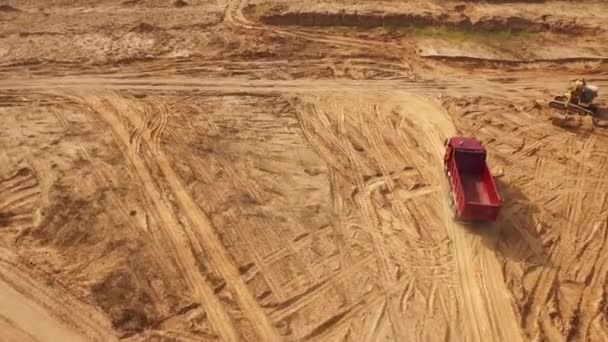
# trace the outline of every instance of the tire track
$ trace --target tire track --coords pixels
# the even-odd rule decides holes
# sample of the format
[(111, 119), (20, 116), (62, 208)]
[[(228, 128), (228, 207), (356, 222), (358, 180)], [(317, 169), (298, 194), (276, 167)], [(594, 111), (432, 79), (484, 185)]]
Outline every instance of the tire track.
[[(270, 268), (269, 264), (276, 260), (269, 260), (273, 256), (267, 256), (260, 252), (260, 245), (256, 246), (253, 242), (256, 238), (256, 232), (267, 232), (264, 234), (275, 235), (283, 239), (284, 247), (280, 250), (288, 250), (288, 256), (293, 256), (299, 261), (297, 254), (292, 241), (282, 234), (280, 228), (275, 226), (273, 222), (267, 222), (257, 217), (253, 217), (248, 220), (255, 230), (250, 232), (246, 229), (242, 229), (242, 233), (250, 236), (244, 240), (247, 250), (254, 260), (254, 263), (260, 272), (262, 277), (275, 295), (281, 300), (285, 299), (285, 296), (277, 286), (275, 281), (269, 281)], [(227, 154), (223, 151), (219, 151), (212, 157), (213, 163), (219, 165), (225, 173), (231, 180), (231, 186), (235, 189), (239, 189), (247, 193), (250, 198), (262, 204), (262, 199), (259, 194), (261, 190), (258, 185), (249, 181), (244, 177), (240, 175), (230, 162)], [(201, 179), (209, 188), (210, 203), (223, 203), (226, 197), (216, 190), (219, 186), (212, 181), (213, 175), (206, 172), (206, 164), (200, 157), (194, 156), (191, 161), (192, 170), (197, 172), (197, 179)], [(226, 224), (231, 227), (237, 227), (242, 224), (242, 219), (237, 218), (237, 214), (241, 217), (247, 217), (239, 206), (235, 206), (230, 210), (222, 213), (222, 217), (230, 223)], [(303, 262), (298, 262), (307, 279), (314, 279), (308, 267)], [(173, 133), (174, 140), (182, 146), (187, 146), (182, 138)], [(209, 114), (202, 114), (206, 120), (212, 124), (213, 120)], [(204, 136), (206, 132), (199, 132)], [(214, 129), (218, 129), (216, 125)]]
[[(483, 78), (470, 77), (465, 80), (458, 76), (450, 75), (442, 75), (441, 81), (429, 77), (415, 81), (407, 79), (391, 80), (343, 80), (321, 79), (317, 80), (305, 79), (283, 80), (245, 80), (237, 78), (217, 78), (165, 77), (137, 77), (137, 75), (121, 77), (121, 73), (100, 74), (57, 77), (40, 77), (23, 80), (10, 79), (0, 81), (0, 90), (35, 90), (46, 91), (50, 88), (59, 89), (69, 89), (73, 88), (88, 89), (125, 89), (134, 90), (139, 89), (163, 91), (173, 90), (216, 91), (232, 92), (236, 94), (279, 92), (286, 93), (317, 92), (335, 92), (337, 88), (345, 91), (369, 93), (361, 90), (373, 88), (378, 91), (394, 93), (397, 88), (411, 94), (434, 95), (468, 96), (472, 93), (480, 94), (486, 97), (497, 99), (504, 99), (505, 91), (526, 83), (522, 80), (508, 85)], [(538, 78), (533, 83), (540, 89), (544, 89), (548, 81), (544, 78)], [(522, 96), (529, 96), (529, 91), (521, 90)], [(597, 86), (608, 86), (598, 81)]]
[(258, 30), (271, 32), (285, 36), (290, 36), (318, 43), (325, 43), (340, 46), (370, 50), (380, 48), (385, 49), (389, 47), (396, 50), (399, 50), (396, 45), (382, 42), (377, 42), (361, 39), (337, 36), (325, 34), (321, 32), (310, 33), (304, 29), (283, 29), (260, 24), (247, 19), (243, 12), (245, 1), (241, 0), (234, 0), (229, 2), (225, 12), (225, 22), (239, 28), (243, 28), (249, 30)]
[[(568, 223), (568, 227), (565, 234), (560, 238), (564, 241), (558, 245), (554, 245), (550, 253), (552, 263), (558, 265), (564, 265), (572, 253), (572, 249), (569, 243), (571, 241), (578, 241), (582, 226), (579, 221), (585, 194), (578, 192), (572, 192), (566, 194), (565, 200), (568, 205), (568, 209), (566, 215), (566, 219)], [(527, 325), (537, 326), (539, 323), (539, 319), (543, 318), (547, 308), (547, 304), (550, 300), (556, 289), (560, 286), (558, 277), (560, 270), (550, 267), (545, 267), (541, 273), (535, 286), (531, 292), (531, 297), (539, 299), (534, 301), (530, 310), (526, 318)], [(583, 144), (580, 154), (580, 158), (576, 172), (574, 188), (584, 187), (587, 180), (585, 173), (587, 171), (586, 162), (589, 157), (597, 137), (592, 134)]]
[(37, 205), (40, 201), (41, 191), (37, 178), (28, 167), (23, 167), (7, 178), (0, 180), (0, 194), (2, 194), (2, 200), (0, 200), (0, 228), (5, 227), (21, 228), (33, 225), (34, 221), (34, 215)]
[[(298, 121), (300, 125), (301, 131), (305, 138), (322, 159), (328, 163), (328, 167), (336, 170), (352, 184), (356, 183), (356, 177), (352, 177), (344, 165), (348, 163), (342, 163), (334, 158), (332, 151), (328, 149), (320, 138), (323, 138), (312, 133), (315, 129), (314, 124), (307, 119), (305, 114), (297, 112)], [(339, 144), (335, 146), (342, 146)]]
[[(184, 231), (187, 245), (198, 245), (205, 250), (211, 259), (213, 265), (217, 267), (227, 283), (228, 288), (232, 289), (237, 296), (245, 315), (259, 335), (265, 341), (279, 341), (280, 337), (272, 323), (250, 292), (235, 266), (233, 262), (213, 228), (209, 220), (188, 193), (175, 173), (168, 158), (162, 150), (155, 154), (155, 162), (165, 177), (166, 182), (182, 210), (191, 228)], [(148, 145), (152, 145), (150, 134), (144, 134), (143, 141)], [(192, 268), (193, 271), (189, 271), (192, 278), (198, 278), (202, 276)], [(110, 123), (114, 120), (114, 129), (118, 131), (116, 119), (107, 117)], [(204, 295), (208, 300), (207, 296), (215, 298), (212, 292)], [(224, 318), (224, 327), (231, 321)], [(198, 288), (201, 293), (204, 289)], [(133, 120), (130, 116), (127, 120)], [(208, 287), (205, 291), (211, 291)], [(221, 310), (219, 306), (216, 310)]]
[(148, 105), (147, 116), (151, 116), (152, 113), (156, 113), (158, 114), (149, 126), (149, 130), (151, 138), (152, 150), (157, 154), (160, 150), (160, 143), (162, 135), (166, 127), (168, 121), (169, 111), (167, 104), (163, 102), (156, 98), (153, 98), (151, 102), (155, 106), (151, 109)]
[[(100, 313), (96, 309), (80, 301), (72, 296), (67, 289), (58, 289), (56, 285), (50, 288), (47, 281), (35, 278), (18, 266), (18, 258), (5, 250), (0, 250), (0, 303), (0, 318), (11, 321), (14, 325), (27, 332), (38, 341), (117, 341), (110, 323), (105, 316)], [(37, 329), (31, 329), (32, 322), (36, 323)]]
[[(584, 240), (579, 238), (584, 232), (579, 230), (585, 225), (580, 223), (576, 225), (578, 229), (575, 238), (575, 256), (570, 260), (569, 265), (578, 268), (575, 260), (591, 260), (591, 268), (582, 280), (585, 286), (579, 294), (573, 310), (564, 318), (568, 325), (568, 338), (586, 340), (590, 338), (588, 334), (591, 321), (589, 311), (593, 314), (600, 311), (599, 306), (602, 300), (605, 300), (605, 290), (601, 285), (605, 281), (602, 270), (606, 264), (605, 250), (608, 242), (608, 233), (606, 229), (608, 225), (606, 216), (600, 221), (595, 223), (589, 234)], [(601, 146), (595, 146), (597, 136), (592, 135), (583, 145), (577, 178), (576, 188), (584, 187), (588, 183), (596, 180), (593, 176), (587, 175), (589, 168), (585, 166), (591, 158)], [(588, 195), (584, 193), (573, 194), (579, 199), (579, 206), (575, 218), (585, 222), (586, 216), (583, 212), (583, 203), (588, 209), (594, 206), (599, 216), (605, 210), (608, 202), (608, 196), (605, 191), (593, 193), (601, 196), (601, 200), (590, 203), (584, 199)], [(601, 155), (598, 170), (604, 170), (608, 159)], [(603, 171), (597, 180), (604, 181), (608, 177)], [(599, 247), (594, 246), (595, 241), (599, 242)], [(587, 257), (582, 259), (582, 255), (587, 253)], [(600, 231), (603, 235), (598, 236)]]
[[(29, 329), (29, 335), (40, 341), (86, 341), (87, 339), (81, 334), (70, 329), (62, 322), (55, 319), (51, 315), (29, 298), (14, 290), (12, 286), (0, 280), (0, 300), (2, 303), (2, 308), (0, 308), (0, 317), (10, 321), (15, 325), (24, 329), (30, 325), (33, 319), (36, 323), (38, 329)], [(41, 334), (42, 330), (45, 333)]]
[[(549, 300), (551, 295), (554, 290), (559, 270), (551, 267), (544, 267), (530, 295), (531, 297), (539, 300), (534, 300), (525, 319), (526, 325), (535, 327), (539, 324), (539, 320), (546, 309), (546, 304)], [(576, 227), (580, 226), (578, 222), (584, 194), (576, 193), (567, 193), (565, 200), (568, 204), (569, 209), (566, 216), (566, 220), (571, 223), (569, 227)], [(593, 134), (586, 140), (580, 153), (581, 157), (575, 179), (576, 179), (574, 187), (577, 188), (584, 185), (585, 162), (596, 138)], [(571, 249), (563, 244), (558, 245), (554, 245), (550, 252), (552, 264), (562, 265), (571, 252)], [(578, 232), (571, 229), (567, 229), (563, 239), (568, 240), (576, 239)]]
[(18, 324), (12, 321), (8, 318), (0, 314), (0, 331), (2, 331), (2, 335), (0, 337), (0, 342), (12, 342), (16, 341), (23, 342), (39, 342), (39, 340), (33, 335), (24, 330), (18, 326)]
[[(365, 227), (360, 229), (370, 233), (373, 242), (374, 254), (378, 256), (380, 264), (379, 270), (381, 275), (380, 278), (381, 287), (386, 288), (386, 284), (391, 281), (391, 276), (387, 273), (389, 268), (388, 266), (390, 261), (387, 253), (401, 255), (403, 251), (396, 251), (392, 245), (386, 246), (384, 234), (388, 234), (381, 230), (376, 231), (376, 227), (379, 227), (379, 222), (375, 220), (375, 210), (372, 208), (373, 204), (369, 202), (369, 193), (366, 191), (361, 191), (355, 194), (354, 199), (363, 217)], [(359, 113), (354, 120), (359, 120), (358, 126), (365, 132), (361, 133), (373, 141), (368, 141), (369, 144), (374, 144), (375, 148), (370, 149), (371, 157), (375, 157), (374, 153), (383, 149), (381, 145), (385, 145), (383, 144), (379, 128), (372, 125), (370, 120), (364, 120), (363, 112), (358, 106), (355, 110)], [(313, 120), (316, 116), (321, 115), (318, 110), (314, 111), (310, 110), (308, 108), (298, 115), (301, 117), (307, 117), (301, 121), (306, 120), (310, 122), (310, 126), (304, 128), (310, 130), (310, 132), (303, 131), (305, 135), (316, 136), (330, 134), (324, 130), (328, 130), (331, 125), (324, 124), (319, 120)], [(361, 160), (360, 155), (355, 152), (348, 139), (342, 138), (342, 149), (346, 151), (346, 159), (349, 166), (349, 172), (352, 177), (353, 170), (361, 170), (365, 162)], [(382, 318), (391, 321), (396, 324), (391, 324), (395, 338), (405, 338), (406, 332), (400, 330), (397, 322), (401, 316), (398, 309), (389, 301), (387, 309), (387, 315)], [(405, 115), (417, 115), (418, 112), (425, 112), (429, 110), (437, 110), (428, 106), (421, 108), (416, 107), (416, 101), (408, 101), (408, 105), (412, 107)], [(354, 185), (359, 189), (366, 189), (366, 185), (374, 179), (367, 182), (363, 182), (364, 175), (359, 171), (354, 178)], [(390, 125), (386, 117), (381, 116), (379, 110), (374, 121), (381, 125)], [(425, 172), (429, 161), (424, 158), (419, 158), (417, 167)], [(383, 157), (377, 161), (383, 163), (389, 163), (394, 159), (391, 154), (383, 153)], [(315, 145), (319, 144), (314, 139), (308, 139), (312, 145), (319, 149), (323, 148), (323, 144)], [(384, 177), (378, 177), (375, 183), (371, 183), (368, 185), (382, 184), (386, 183)], [(434, 313), (435, 304), (430, 300), (426, 308)], [(408, 99), (411, 94), (399, 93), (399, 99)], [(430, 128), (435, 132), (438, 128), (433, 125), (427, 125), (422, 128)], [(432, 281), (439, 281), (440, 276), (435, 275)], [(332, 153), (326, 160), (336, 159)], [(446, 119), (440, 116), (440, 124)], [(419, 130), (411, 133), (415, 136)], [(391, 99), (384, 102), (391, 104)], [(402, 173), (397, 172), (396, 178)], [(410, 265), (409, 260), (404, 264)], [(399, 101), (394, 101), (396, 106)], [(406, 157), (411, 153), (405, 153)], [(411, 261), (417, 263), (417, 259)], [(385, 173), (391, 174), (391, 172), (386, 171)], [(373, 190), (369, 187), (368, 191)], [(417, 213), (420, 215), (425, 216), (421, 213)], [(454, 330), (458, 331), (458, 329), (452, 328)], [(432, 181), (428, 179), (425, 181)]]
[(440, 83), (431, 80), (415, 82), (410, 80), (312, 80), (306, 79), (284, 80), (246, 80), (235, 78), (219, 78), (215, 79), (203, 78), (176, 77), (154, 78), (150, 77), (145, 79), (134, 77), (125, 78), (114, 75), (110, 77), (83, 75), (79, 77), (68, 76), (64, 77), (38, 78), (24, 81), (11, 80), (7, 81), (0, 81), (0, 90), (44, 90), (50, 88), (60, 89), (113, 90), (121, 89), (128, 90), (143, 90), (164, 92), (171, 91), (213, 91), (247, 95), (248, 94), (275, 93), (291, 93), (314, 92), (335, 93), (337, 89), (354, 93), (369, 94), (365, 89), (373, 88), (379, 92), (392, 93), (398, 88), (413, 94), (447, 94), (457, 96), (469, 95), (473, 91), (478, 91), (489, 96), (502, 96), (500, 86), (476, 79), (469, 85), (464, 85), (456, 80), (447, 80)]
[[(451, 215), (446, 205), (445, 212), (448, 228), (454, 244), (456, 264), (459, 271), (460, 287), (465, 313), (465, 320), (469, 327), (473, 341), (484, 341), (492, 335), (492, 340), (507, 341), (522, 341), (520, 330), (510, 302), (504, 300), (510, 297), (510, 293), (505, 287), (501, 272), (501, 267), (495, 259), (493, 254), (477, 244), (472, 244), (466, 235), (465, 227), (459, 226), (451, 222)], [(476, 261), (470, 252), (471, 247), (475, 250), (482, 250), (478, 255), (482, 260)], [(482, 265), (482, 273), (478, 275), (472, 267), (478, 263)], [(504, 324), (511, 324), (508, 329)]]
[[(324, 135), (321, 140), (318, 135), (322, 135), (326, 133), (314, 132), (320, 129), (325, 130), (327, 127), (327, 125), (323, 123), (323, 118), (313, 120), (310, 124), (303, 123), (306, 127), (304, 131), (309, 130), (309, 136), (313, 137), (310, 140), (314, 141), (316, 139), (316, 143), (312, 143), (312, 145), (317, 145), (317, 149), (325, 147), (322, 146), (334, 146), (335, 144), (336, 137), (328, 134)], [(156, 130), (158, 126), (162, 126), (162, 124), (159, 125), (157, 121), (153, 121), (155, 122), (146, 127), (143, 134), (142, 139), (142, 143), (148, 144), (146, 146), (154, 148), (153, 146), (159, 146), (160, 143), (154, 141), (159, 141), (161, 138), (155, 138), (152, 136), (160, 137), (160, 134), (156, 135), (151, 132)], [(339, 167), (346, 164), (349, 167), (360, 169), (364, 169), (364, 162), (360, 160), (357, 153), (352, 154), (352, 149), (352, 148), (348, 147), (344, 149), (350, 151), (346, 153), (351, 153), (350, 157), (348, 157), (346, 162), (343, 160), (334, 160), (335, 164)], [(316, 92), (325, 91), (332, 85), (329, 83), (321, 83), (321, 88), (315, 88), (316, 81), (311, 81), (307, 83), (300, 83), (304, 86), (304, 90), (308, 89)], [(227, 86), (223, 84), (218, 84), (217, 86), (223, 89), (235, 89), (241, 85), (243, 85), (252, 89), (257, 89), (257, 85), (252, 86), (245, 81), (242, 83), (238, 83), (230, 84)], [(424, 130), (429, 129), (430, 133), (423, 133), (427, 139), (435, 139), (437, 134), (436, 133), (441, 130), (434, 126), (430, 124), (426, 125)], [(493, 257), (490, 252), (490, 254), (481, 256), (480, 260), (487, 263), (481, 265), (486, 268), (487, 268), (491, 271), (495, 269), (495, 265), (490, 262), (486, 262), (486, 260)], [(381, 130), (374, 133), (374, 144), (381, 144), (382, 142), (380, 135)], [(350, 89), (353, 90), (363, 86), (353, 83), (348, 83), (344, 89), (347, 91)], [(183, 189), (183, 185), (179, 184), (179, 180), (172, 180), (173, 184), (171, 187), (173, 191), (173, 189)], [(431, 173), (426, 176), (426, 181), (435, 181), (439, 178), (435, 173)], [(275, 89), (271, 91), (276, 91), (276, 88), (271, 86), (267, 84), (260, 84), (262, 88), (262, 91), (270, 91), (270, 89)], [(193, 201), (183, 197), (179, 202), (182, 207), (186, 207), (185, 203)], [(194, 226), (200, 223), (196, 218), (188, 218), (190, 221), (190, 226)], [(423, 165), (428, 165), (428, 160), (424, 161), (424, 156), (420, 156), (419, 159), (420, 159), (419, 163), (426, 168), (427, 167)], [(386, 84), (380, 88), (378, 92), (389, 92), (388, 87)], [(333, 150), (327, 150), (327, 154), (330, 160), (334, 156)], [(343, 139), (338, 138), (339, 144), (348, 146), (348, 142), (343, 141)], [(389, 163), (387, 158), (391, 158), (390, 152), (384, 158), (382, 162), (385, 163)], [(297, 82), (293, 82), (288, 84), (295, 89), (298, 83)], [(462, 246), (456, 247), (454, 248), (468, 248), (470, 244)], [(309, 120), (310, 116), (306, 115), (307, 119), (299, 120), (300, 122), (304, 121)], [(402, 154), (406, 156), (409, 155), (407, 151), (403, 150)], [(171, 173), (165, 169), (160, 170), (166, 175), (165, 173)], [(112, 115), (116, 117), (119, 117), (117, 112), (115, 111)], [(357, 91), (363, 95), (365, 92), (360, 89)], [(369, 207), (366, 211), (373, 211), (373, 207)], [(480, 283), (478, 285), (482, 283), (483, 278), (482, 280), (472, 280)], [(489, 322), (487, 326), (490, 326), (490, 330), (494, 328)], [(476, 309), (479, 314), (479, 312), (483, 313), (485, 311)], [(344, 173), (347, 173), (348, 169), (344, 168)], [(492, 282), (488, 281), (488, 286), (491, 286)], [(384, 245), (383, 243), (379, 247), (383, 249)], [(439, 298), (439, 293), (437, 293), (435, 298)], [(423, 211), (419, 215), (426, 215)], [(496, 315), (496, 313), (491, 313), (490, 316)], [(373, 220), (373, 218), (368, 217), (368, 220)], [(192, 90), (196, 86), (190, 86)], [(166, 165), (169, 169), (172, 165)], [(144, 158), (136, 156), (133, 158)], [(319, 112), (314, 115), (321, 115)], [(420, 124), (420, 122), (416, 122), (416, 125)], [(491, 291), (488, 295), (488, 296), (492, 295)], [(376, 147), (376, 150), (382, 147)], [(466, 244), (470, 242), (465, 240)], [(338, 86), (339, 82), (334, 85)], [(490, 310), (487, 308), (483, 310)], [(372, 126), (369, 122), (368, 125)], [(354, 162), (350, 161), (351, 158)], [(222, 87), (226, 86), (226, 88), (222, 88)], [(129, 148), (125, 149), (129, 151)], [(493, 276), (498, 274), (492, 274)], [(152, 85), (155, 87), (157, 85)], [(187, 197), (187, 195), (182, 195)], [(124, 126), (124, 123), (121, 124)], [(204, 167), (204, 165), (200, 167)], [(250, 190), (252, 191), (256, 189)], [(438, 149), (442, 150), (441, 148)], [(423, 171), (420, 172), (424, 173)]]
[(159, 152), (156, 158), (158, 165), (165, 176), (171, 189), (184, 212), (192, 227), (196, 227), (197, 240), (203, 244), (208, 252), (214, 264), (222, 274), (230, 288), (234, 290), (243, 308), (244, 314), (252, 323), (260, 338), (266, 341), (280, 341), (280, 336), (266, 314), (251, 294), (217, 235), (213, 229), (209, 220), (190, 196), (185, 189), (174, 172), (168, 159), (163, 152)]
[[(518, 325), (513, 308), (509, 300), (510, 294), (502, 279), (502, 268), (492, 252), (479, 245), (479, 241), (467, 235), (466, 228), (453, 222), (451, 218), (450, 209), (446, 201), (442, 201), (444, 223), (449, 237), (453, 240), (452, 247), (458, 273), (461, 306), (464, 315), (463, 322), (469, 331), (463, 338), (472, 337), (472, 341), (485, 341), (489, 339), (503, 341), (522, 341), (521, 329)], [(441, 110), (435, 111), (427, 110), (426, 123), (422, 122), (424, 132), (427, 137), (429, 146), (432, 146), (438, 163), (442, 163), (443, 147), (440, 137), (451, 136), (454, 129), (445, 118), (440, 117)], [(446, 180), (440, 176), (437, 169), (435, 177), (439, 179), (446, 194), (450, 193)], [(478, 275), (474, 268), (477, 263), (481, 263), (483, 272)], [(477, 261), (473, 255), (472, 251), (476, 251), (481, 260)]]
[[(174, 253), (170, 253), (171, 249), (164, 238), (159, 237), (154, 231), (149, 231), (147, 213), (145, 223), (143, 226), (132, 217), (127, 211), (124, 201), (113, 191), (108, 192), (112, 206), (111, 210), (120, 213), (123, 219), (129, 222), (128, 227), (138, 236), (144, 240), (157, 246), (148, 250), (153, 254), (161, 269), (162, 274), (169, 275), (175, 278), (175, 266), (178, 261), (174, 256)], [(107, 165), (92, 158), (80, 139), (73, 139), (72, 141), (76, 146), (81, 157), (91, 163), (92, 167), (90, 168), (99, 184), (106, 184), (108, 181), (113, 182), (112, 176), (103, 171)], [(58, 121), (66, 131), (70, 131), (69, 122), (65, 117), (61, 110), (53, 110), (53, 113), (58, 117)], [(73, 96), (68, 96), (57, 94), (57, 98), (63, 98), (64, 102), (74, 104), (78, 104), (80, 100)], [(92, 127), (99, 123), (94, 121), (90, 116), (85, 116), (85, 121)], [(88, 105), (85, 109), (92, 113), (96, 111)], [(111, 133), (105, 132), (102, 134), (112, 139)], [(130, 144), (134, 149), (137, 145)], [(83, 107), (85, 105), (79, 104)]]
[(31, 189), (20, 189), (14, 193), (9, 196), (8, 195), (6, 200), (0, 203), (0, 210), (7, 211), (12, 211), (21, 208), (25, 206), (31, 206), (36, 200), (40, 195), (40, 189), (36, 187)]
[[(392, 179), (389, 175), (391, 174), (391, 169), (397, 168), (396, 163), (390, 163), (395, 160), (389, 155), (391, 154), (387, 151), (383, 143), (382, 145), (381, 133), (377, 127), (381, 125), (372, 125), (370, 118), (363, 116), (363, 123), (362, 127), (363, 135), (367, 137), (373, 157), (376, 161), (376, 165), (380, 168), (382, 175), (383, 185), (385, 185), (389, 191), (393, 191), (395, 185)], [(377, 106), (373, 106), (374, 118), (377, 122), (380, 118)]]
[(148, 124), (148, 118), (147, 111), (144, 111), (143, 115), (141, 118), (141, 123), (135, 126), (133, 133), (130, 136), (129, 141), (132, 147), (133, 153), (140, 155), (141, 150), (141, 144), (142, 136), (144, 132), (145, 128)]
[(160, 233), (169, 243), (179, 262), (179, 268), (196, 297), (205, 305), (207, 315), (213, 328), (226, 341), (238, 341), (239, 337), (231, 323), (229, 315), (224, 311), (224, 307), (207, 283), (204, 277), (198, 271), (198, 263), (190, 248), (193, 242), (189, 238), (186, 232), (177, 230), (181, 225), (164, 199), (162, 194), (156, 186), (150, 171), (145, 162), (138, 154), (134, 153), (129, 134), (119, 118), (115, 116), (115, 111), (108, 107), (102, 102), (91, 96), (85, 96), (80, 99), (85, 107), (88, 107), (110, 126), (116, 141), (138, 177), (147, 199), (153, 208), (159, 223)]
[[(347, 248), (345, 238), (346, 235), (345, 226), (346, 219), (344, 215), (344, 199), (338, 190), (340, 181), (337, 171), (332, 168), (328, 168), (328, 176), (330, 187), (330, 193), (332, 197), (332, 210), (335, 216), (334, 222), (332, 222), (332, 228), (336, 237), (336, 243), (340, 264), (340, 270), (342, 271), (347, 265)], [(352, 300), (345, 290), (345, 296), (348, 303)]]
[[(248, 253), (252, 256), (255, 266), (258, 270), (272, 292), (280, 295), (281, 291), (272, 283), (267, 280), (266, 274), (269, 274), (267, 263), (255, 252), (255, 246), (250, 238), (248, 237), (244, 243)], [(218, 192), (216, 187), (211, 186), (214, 182), (212, 181), (210, 176), (205, 170), (205, 163), (197, 157), (194, 157), (192, 167), (197, 172), (197, 176), (201, 178), (201, 181), (208, 185), (209, 185), (209, 192), (208, 196), (213, 199), (214, 197), (218, 204), (222, 202), (222, 195)], [(231, 211), (223, 212), (223, 214), (228, 223), (226, 225), (231, 229), (239, 226), (239, 220), (235, 213)], [(236, 207), (237, 212), (242, 215), (240, 208)], [(262, 227), (256, 226), (259, 230)], [(269, 315), (272, 320), (272, 314), (269, 314)]]
[[(381, 288), (387, 289), (394, 281), (389, 273), (390, 258), (388, 253), (399, 253), (393, 250), (390, 245), (386, 249), (385, 233), (380, 228), (373, 205), (370, 201), (370, 192), (360, 191), (354, 195), (354, 200), (361, 213), (363, 230), (370, 234), (374, 253), (378, 257), (380, 277), (379, 281)], [(341, 142), (331, 143), (332, 139), (326, 139), (325, 144), (316, 142), (314, 138), (308, 141), (318, 149), (329, 149), (331, 144), (333, 153), (326, 157), (326, 161), (337, 159), (347, 159), (337, 165), (340, 166), (345, 164), (349, 166), (349, 175), (354, 178), (354, 185), (359, 189), (365, 189), (367, 183), (363, 183), (364, 175), (364, 163), (347, 138), (341, 137)], [(352, 110), (357, 112), (356, 118), (359, 119), (363, 135), (371, 139), (368, 143), (372, 146), (369, 150), (372, 158), (380, 158), (376, 161), (382, 164), (383, 174), (390, 175), (389, 169), (394, 158), (387, 152), (383, 152), (381, 136), (378, 128), (371, 124), (371, 120), (365, 120), (364, 111), (355, 103)], [(304, 126), (304, 133), (307, 137), (312, 136), (331, 135), (331, 123), (326, 123), (318, 117), (323, 115), (319, 109), (310, 110), (305, 106), (303, 113), (298, 114), (302, 125), (306, 121), (310, 126)], [(399, 324), (393, 324), (402, 316), (390, 300), (386, 309), (386, 316), (383, 316), (389, 323), (396, 338), (405, 338), (405, 332), (400, 330)], [(380, 123), (388, 124), (385, 117), (384, 119), (378, 110), (374, 121)], [(342, 158), (337, 158), (336, 154), (343, 149), (347, 154)], [(379, 177), (378, 184), (386, 184), (385, 177)], [(311, 130), (307, 134), (306, 129)], [(379, 157), (375, 156), (380, 153)]]

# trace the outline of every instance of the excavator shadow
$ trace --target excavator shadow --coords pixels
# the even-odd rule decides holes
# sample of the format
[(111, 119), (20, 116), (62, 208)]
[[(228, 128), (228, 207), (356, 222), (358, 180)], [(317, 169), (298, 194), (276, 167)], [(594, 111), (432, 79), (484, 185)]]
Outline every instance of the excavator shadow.
[(550, 266), (549, 254), (543, 243), (539, 229), (544, 225), (537, 219), (539, 209), (516, 187), (498, 178), (495, 181), (503, 199), (503, 204), (500, 215), (497, 221), (492, 223), (476, 223), (463, 225), (470, 233), (480, 236), (484, 246), (494, 251), (498, 256), (518, 262), (539, 265)]

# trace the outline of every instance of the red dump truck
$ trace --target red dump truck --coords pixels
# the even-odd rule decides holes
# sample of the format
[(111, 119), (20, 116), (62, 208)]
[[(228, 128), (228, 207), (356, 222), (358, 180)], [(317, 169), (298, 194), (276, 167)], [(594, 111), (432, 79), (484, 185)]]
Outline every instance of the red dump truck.
[(495, 182), (486, 161), (486, 149), (479, 141), (473, 138), (459, 137), (453, 137), (445, 141), (446, 149), (444, 159), (444, 167), (451, 189), (449, 200), (455, 220), (464, 222), (495, 221), (498, 217), (501, 207), (502, 201), (497, 189)]

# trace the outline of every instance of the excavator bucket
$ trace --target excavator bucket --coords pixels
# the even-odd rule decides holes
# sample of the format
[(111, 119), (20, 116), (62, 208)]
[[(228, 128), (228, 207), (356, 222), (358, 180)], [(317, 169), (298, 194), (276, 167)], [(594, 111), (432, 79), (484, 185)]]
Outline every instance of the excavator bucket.
[[(563, 96), (558, 96), (549, 102), (549, 107), (554, 109), (551, 118), (554, 125), (566, 128), (572, 128), (581, 126), (583, 122), (583, 117), (587, 116), (591, 116), (594, 125), (600, 127), (608, 127), (608, 110), (599, 108), (592, 102), (598, 96), (598, 87), (591, 85), (587, 85), (583, 79), (581, 79), (571, 85), (568, 93)], [(573, 99), (572, 103), (568, 101), (567, 96), (569, 96)]]

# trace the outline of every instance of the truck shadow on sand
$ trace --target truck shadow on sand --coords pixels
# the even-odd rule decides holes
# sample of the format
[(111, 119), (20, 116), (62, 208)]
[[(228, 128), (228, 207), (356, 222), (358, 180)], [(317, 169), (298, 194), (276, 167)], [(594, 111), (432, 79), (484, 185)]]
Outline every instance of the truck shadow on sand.
[(549, 254), (537, 229), (540, 223), (535, 218), (539, 210), (519, 189), (497, 177), (495, 181), (503, 200), (502, 210), (497, 221), (493, 223), (473, 224), (462, 224), (467, 231), (480, 237), (484, 246), (495, 252), (498, 257), (528, 264), (551, 266)]

